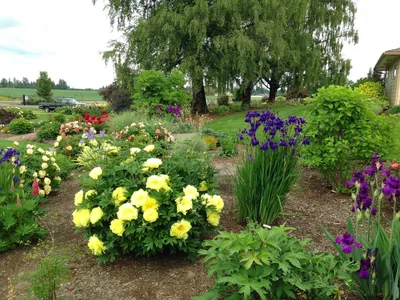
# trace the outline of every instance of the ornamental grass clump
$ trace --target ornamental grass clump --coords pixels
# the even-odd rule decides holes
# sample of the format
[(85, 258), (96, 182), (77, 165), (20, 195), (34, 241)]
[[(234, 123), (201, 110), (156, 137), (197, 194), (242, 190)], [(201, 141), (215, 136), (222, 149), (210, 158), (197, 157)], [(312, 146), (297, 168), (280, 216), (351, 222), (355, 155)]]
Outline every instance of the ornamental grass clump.
[[(346, 183), (346, 187), (353, 190), (352, 197), (353, 204), (351, 209), (355, 214), (355, 223), (349, 218), (346, 232), (335, 239), (325, 228), (324, 231), (327, 236), (334, 244), (339, 253), (340, 259), (349, 265), (347, 276), (347, 284), (349, 289), (354, 290), (364, 299), (398, 299), (400, 287), (400, 226), (399, 222), (400, 214), (397, 206), (400, 195), (400, 179), (391, 175), (391, 170), (385, 169), (378, 153), (374, 153), (371, 159), (371, 165), (362, 172), (354, 172), (352, 179)], [(383, 219), (382, 207), (390, 205), (392, 209), (391, 220)], [(382, 225), (382, 221), (389, 221), (389, 230)]]
[(236, 178), (236, 194), (238, 202), (239, 219), (243, 221), (247, 219), (267, 224), (271, 224), (279, 215), (282, 211), (285, 203), (285, 197), (298, 179), (297, 165), (298, 161), (298, 152), (301, 145), (309, 143), (309, 139), (303, 135), (303, 127), (306, 123), (304, 119), (292, 116), (285, 120), (280, 119), (270, 111), (266, 110), (261, 112), (257, 111), (253, 111), (247, 112), (245, 122), (248, 123), (250, 128), (242, 130), (238, 135), (239, 139), (248, 141), (248, 147), (242, 164), (238, 166)]
[(130, 253), (139, 256), (148, 256), (164, 252), (174, 253), (179, 252), (186, 253), (190, 259), (196, 257), (206, 233), (215, 231), (220, 221), (220, 214), (224, 205), (223, 199), (212, 191), (213, 181), (212, 174), (209, 170), (207, 161), (199, 159), (193, 160), (194, 165), (188, 165), (187, 158), (157, 155), (160, 145), (157, 143), (143, 148), (134, 147), (130, 149), (121, 148), (117, 155), (110, 155), (105, 159), (99, 160), (99, 164), (82, 177), (81, 189), (74, 197), (76, 209), (73, 213), (73, 221), (76, 227), (84, 231), (84, 235), (88, 242), (88, 247), (100, 262), (113, 261), (120, 255)]

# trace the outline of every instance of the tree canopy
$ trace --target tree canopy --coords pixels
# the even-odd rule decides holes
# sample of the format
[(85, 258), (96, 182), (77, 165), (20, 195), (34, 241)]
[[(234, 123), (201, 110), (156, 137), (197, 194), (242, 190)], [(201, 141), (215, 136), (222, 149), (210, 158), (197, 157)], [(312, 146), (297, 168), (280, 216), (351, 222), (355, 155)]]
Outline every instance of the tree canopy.
[(113, 60), (117, 73), (117, 79), (128, 82), (133, 70), (140, 68), (148, 69), (152, 68), (168, 72), (177, 66), (191, 78), (193, 92), (192, 113), (207, 113), (205, 98), (204, 83), (205, 79), (215, 81), (219, 90), (223, 91), (234, 82), (243, 89), (243, 104), (249, 103), (254, 85), (261, 80), (270, 90), (270, 99), (273, 100), (279, 87), (294, 89), (310, 88), (333, 83), (345, 83), (350, 69), (350, 62), (342, 58), (341, 52), (344, 42), (357, 42), (357, 32), (354, 28), (354, 19), (356, 8), (353, 0), (153, 0), (108, 0), (106, 6), (111, 20), (124, 34), (124, 41), (112, 41), (110, 51), (105, 52), (104, 58)]

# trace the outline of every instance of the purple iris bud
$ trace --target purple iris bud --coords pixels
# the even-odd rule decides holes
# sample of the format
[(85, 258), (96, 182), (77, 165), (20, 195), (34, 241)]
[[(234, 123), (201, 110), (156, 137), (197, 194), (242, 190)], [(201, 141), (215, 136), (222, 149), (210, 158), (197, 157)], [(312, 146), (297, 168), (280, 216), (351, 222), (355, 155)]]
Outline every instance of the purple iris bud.
[(280, 140), (279, 146), (286, 147), (287, 145), (286, 141), (284, 140)]
[(103, 137), (105, 135), (105, 131), (101, 130), (99, 134), (100, 137)]
[(276, 150), (278, 147), (278, 143), (276, 142), (272, 142), (271, 144), (270, 142), (270, 147), (272, 151)]
[(289, 145), (290, 146), (292, 147), (295, 146), (297, 142), (296, 141), (296, 140), (292, 138), (291, 140), (290, 138)]
[(248, 158), (248, 159), (251, 163), (254, 159), (252, 155), (250, 154)]
[(162, 110), (162, 106), (160, 105), (159, 104), (156, 108), (156, 110)]
[(367, 270), (360, 270), (359, 273), (359, 277), (362, 279), (368, 279), (369, 277), (369, 271)]
[(20, 181), (20, 178), (16, 176), (14, 176), (13, 179), (14, 182), (16, 183)]
[(374, 206), (371, 211), (371, 214), (374, 216), (376, 216), (377, 212), (377, 210)]
[(381, 158), (381, 156), (378, 152), (374, 152), (373, 157), (372, 155), (372, 159), (376, 159), (374, 160)]

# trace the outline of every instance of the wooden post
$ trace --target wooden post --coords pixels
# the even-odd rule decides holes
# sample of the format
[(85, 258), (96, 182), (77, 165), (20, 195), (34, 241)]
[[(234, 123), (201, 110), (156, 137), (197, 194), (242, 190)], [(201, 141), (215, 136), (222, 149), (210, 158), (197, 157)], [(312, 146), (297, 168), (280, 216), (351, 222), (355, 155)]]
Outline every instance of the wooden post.
[(23, 94), (23, 105), (25, 106), (26, 105), (25, 94)]

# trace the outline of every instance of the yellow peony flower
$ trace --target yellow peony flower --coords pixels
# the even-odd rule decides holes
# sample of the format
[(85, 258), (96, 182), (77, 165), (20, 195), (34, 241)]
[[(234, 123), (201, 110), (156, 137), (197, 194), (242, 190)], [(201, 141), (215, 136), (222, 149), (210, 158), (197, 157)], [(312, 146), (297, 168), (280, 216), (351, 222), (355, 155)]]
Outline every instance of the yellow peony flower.
[(137, 207), (141, 207), (145, 202), (149, 196), (147, 191), (145, 191), (142, 189), (139, 190), (134, 192), (131, 197), (131, 203)]
[(210, 224), (214, 226), (218, 226), (220, 221), (220, 216), (217, 212), (207, 211), (207, 220), (209, 223)]
[(94, 207), (90, 213), (90, 223), (93, 224), (97, 223), (103, 216), (104, 214), (101, 208), (99, 207)]
[(55, 162), (57, 160), (53, 157), (52, 157), (49, 159), (53, 162)]
[(43, 155), (42, 158), (43, 161), (45, 162), (49, 161), (49, 158), (45, 155)]
[(224, 206), (224, 203), (222, 198), (218, 195), (212, 195), (214, 196), (210, 196), (207, 200), (207, 206), (215, 206), (216, 210), (219, 212), (221, 212)]
[(94, 190), (90, 190), (86, 192), (84, 198), (87, 199), (91, 196), (97, 195), (97, 192)]
[(96, 180), (98, 179), (101, 174), (102, 176), (102, 169), (99, 167), (95, 167), (97, 168), (92, 169), (89, 174), (89, 175), (92, 179)]
[(199, 195), (198, 191), (197, 191), (196, 187), (192, 186), (193, 185), (189, 185), (184, 188), (183, 189), (184, 195), (193, 199), (197, 198)]
[(33, 149), (27, 149), (27, 153), (28, 155), (32, 155), (33, 153)]
[(140, 152), (142, 150), (139, 148), (134, 147), (130, 149), (130, 155), (135, 155), (135, 154)]
[(104, 245), (104, 244), (100, 239), (95, 236), (91, 236), (88, 242), (88, 247), (92, 252), (95, 255), (101, 255), (107, 249)]
[(159, 206), (157, 200), (154, 198), (148, 197), (142, 206), (142, 211), (144, 212), (149, 209), (155, 209), (157, 210)]
[(182, 220), (173, 224), (172, 225), (170, 229), (170, 235), (179, 239), (187, 239), (188, 237), (188, 233), (192, 227), (190, 223), (190, 222), (187, 221), (183, 219)]
[(41, 148), (39, 148), (37, 149), (39, 153), (43, 154), (46, 152)]
[(125, 231), (124, 227), (124, 223), (123, 220), (117, 219), (115, 219), (111, 221), (110, 226), (110, 230), (115, 234), (119, 236), (122, 236), (124, 231)]
[(126, 193), (127, 195), (127, 191), (126, 189), (122, 187), (119, 187), (115, 189), (112, 194), (112, 197), (115, 202), (116, 205), (118, 206), (127, 199)]
[(145, 168), (149, 168), (151, 170), (157, 168), (162, 164), (162, 160), (157, 158), (149, 158), (151, 159), (147, 159), (146, 162), (143, 163), (143, 167)]
[(56, 138), (57, 142), (60, 142), (62, 140), (62, 136), (57, 136), (57, 140)]
[(19, 169), (21, 175), (22, 174), (26, 172), (26, 167), (25, 166), (21, 166)]
[(44, 182), (46, 185), (50, 185), (51, 183), (51, 182), (50, 178), (46, 177), (45, 176)]
[(119, 207), (117, 214), (118, 219), (126, 221), (136, 220), (138, 217), (138, 211), (136, 207), (135, 207), (130, 203), (125, 203)]
[(74, 223), (76, 227), (87, 227), (89, 226), (90, 218), (90, 210), (88, 209), (82, 209), (78, 210), (75, 210), (72, 215), (73, 217), (73, 223)]
[(48, 164), (46, 163), (42, 163), (41, 166), (42, 169), (47, 169), (48, 168)]
[(38, 173), (36, 172), (34, 172), (32, 176), (35, 178), (39, 177), (38, 176)]
[(77, 206), (81, 204), (82, 204), (83, 200), (84, 194), (83, 190), (81, 190), (75, 194), (74, 201), (75, 206)]
[(73, 149), (71, 145), (68, 145), (65, 149), (68, 151), (72, 151)]
[(56, 142), (52, 145), (56, 148), (59, 146), (59, 142)]
[(99, 146), (98, 145), (98, 142), (94, 139), (92, 140), (88, 143), (95, 147)]
[(44, 191), (46, 195), (50, 194), (50, 193), (52, 189), (50, 185), (45, 185), (44, 187)]
[(153, 208), (148, 208), (143, 214), (143, 216), (144, 220), (150, 223), (155, 222), (159, 217), (157, 210)]
[(109, 151), (107, 152), (109, 155), (113, 154), (117, 154), (119, 152), (119, 148), (115, 147), (116, 146), (112, 146), (107, 149)]
[(45, 195), (45, 191), (41, 189), (39, 191), (39, 196), (44, 197)]
[(39, 171), (39, 176), (40, 178), (44, 178), (46, 175), (46, 171), (42, 170)]
[(146, 146), (143, 150), (149, 153), (153, 151), (154, 151), (155, 147), (154, 145), (150, 145)]
[(205, 181), (203, 181), (200, 183), (199, 190), (199, 191), (203, 192), (208, 190), (208, 189), (207, 185)]
[(167, 184), (167, 180), (161, 176), (153, 175), (149, 177), (148, 176), (146, 184), (146, 188), (152, 189), (158, 191), (162, 190), (160, 189), (168, 190), (170, 189)]
[(178, 214), (180, 212), (186, 215), (187, 211), (193, 208), (192, 198), (189, 196), (184, 196), (175, 200), (177, 205), (177, 210)]

